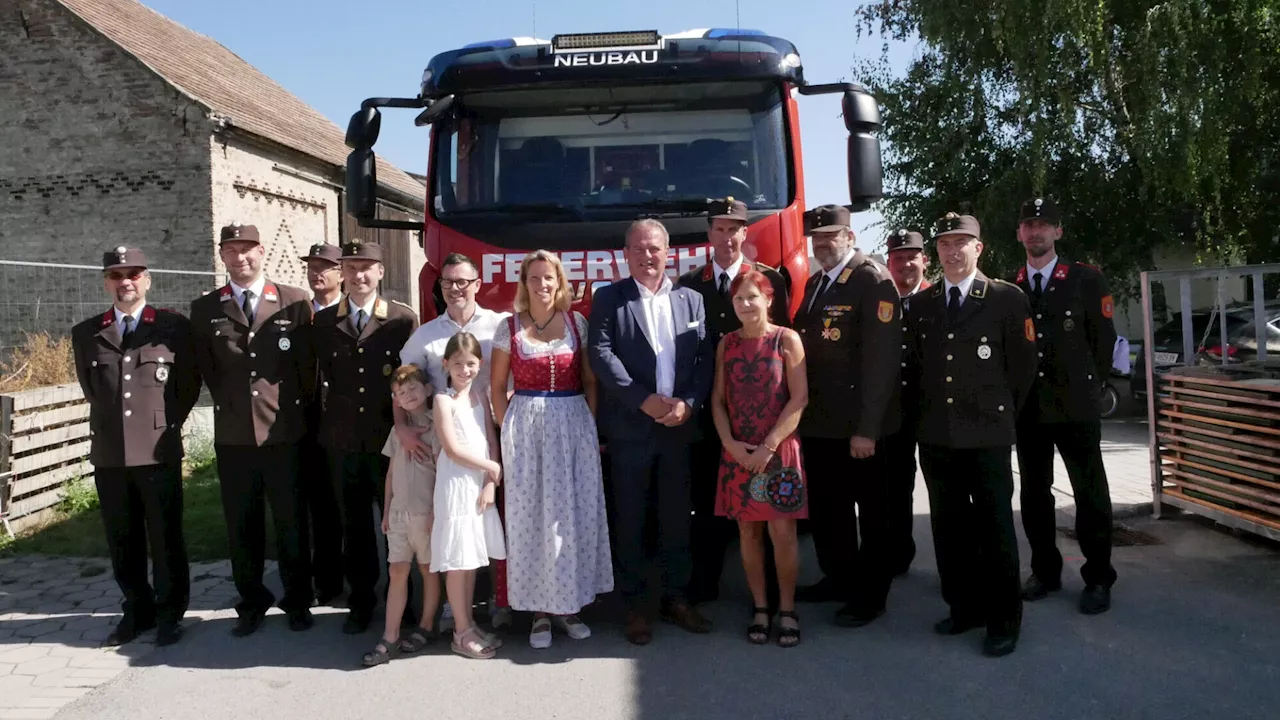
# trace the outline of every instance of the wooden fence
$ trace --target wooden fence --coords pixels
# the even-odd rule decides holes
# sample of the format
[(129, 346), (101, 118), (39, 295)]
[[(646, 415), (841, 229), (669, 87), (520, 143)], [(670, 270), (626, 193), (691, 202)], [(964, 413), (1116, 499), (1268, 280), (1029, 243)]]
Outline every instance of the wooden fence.
[(93, 474), (88, 460), (90, 444), (89, 407), (77, 383), (36, 389), (0, 396), (0, 507), (9, 523), (19, 530), (38, 519), (40, 512), (57, 504), (62, 498), (68, 485), (75, 480)]
[(1223, 368), (1181, 367), (1157, 377), (1160, 396), (1158, 403), (1157, 440), (1159, 482), (1156, 486), (1156, 500), (1261, 535), (1280, 540), (1280, 365), (1268, 362)]

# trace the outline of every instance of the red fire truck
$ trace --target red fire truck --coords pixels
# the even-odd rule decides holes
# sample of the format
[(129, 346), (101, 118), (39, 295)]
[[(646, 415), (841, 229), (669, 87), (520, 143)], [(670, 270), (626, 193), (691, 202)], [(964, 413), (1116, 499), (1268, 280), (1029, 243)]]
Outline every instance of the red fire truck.
[[(412, 98), (370, 98), (352, 118), (348, 128), (347, 209), (362, 226), (422, 230), (427, 262), (420, 277), (422, 321), (436, 317), (443, 305), (437, 279), (441, 262), (451, 252), (462, 252), (479, 262), (482, 280), (480, 304), (495, 310), (510, 310), (523, 254), (541, 248), (560, 255), (579, 310), (586, 313), (593, 289), (628, 275), (621, 248), (626, 227), (641, 216), (661, 219), (670, 232), (672, 251), (668, 271), (673, 277), (707, 262), (707, 202), (730, 195), (749, 205), (749, 228), (744, 254), (781, 270), (790, 282), (793, 313), (800, 303), (809, 268), (804, 220), (805, 199), (796, 95), (841, 94), (847, 141), (850, 209), (862, 210), (882, 195), (878, 109), (873, 96), (853, 84), (810, 85), (804, 80), (801, 59), (793, 43), (751, 29), (705, 29), (666, 35), (653, 31), (558, 35), (551, 39), (513, 38), (476, 43), (434, 56), (424, 72), (419, 94)], [(379, 133), (382, 107), (418, 109), (417, 125), (432, 127), (424, 225), (376, 217), (374, 145)]]

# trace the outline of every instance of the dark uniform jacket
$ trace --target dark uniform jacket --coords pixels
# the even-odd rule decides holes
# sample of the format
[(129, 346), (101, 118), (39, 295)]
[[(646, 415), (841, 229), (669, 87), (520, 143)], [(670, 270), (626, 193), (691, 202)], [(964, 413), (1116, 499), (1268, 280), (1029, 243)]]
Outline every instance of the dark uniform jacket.
[(390, 382), (390, 376), (400, 365), (399, 354), (418, 325), (416, 313), (408, 306), (378, 297), (362, 332), (358, 337), (351, 321), (349, 300), (345, 297), (337, 305), (320, 311), (315, 318), (316, 352), (321, 380), (325, 384), (325, 405), (320, 427), (319, 441), (322, 446), (335, 451), (358, 453), (380, 453), (394, 423)]
[(855, 436), (877, 439), (898, 431), (901, 422), (900, 381), (902, 330), (898, 292), (887, 269), (858, 250), (810, 311), (809, 304), (825, 273), (818, 271), (807, 281), (804, 300), (793, 322), (805, 347), (809, 401), (800, 421), (799, 434), (804, 437), (845, 439)]
[(315, 389), (316, 373), (312, 339), (312, 310), (306, 293), (299, 288), (276, 284), (267, 279), (251, 327), (247, 322), (230, 285), (192, 301), (191, 318), (198, 366), (215, 404), (215, 444), (223, 445), (257, 446), (297, 442), (305, 432), (305, 411)]
[(1035, 372), (1035, 330), (1027, 297), (1014, 285), (999, 280), (991, 280), (978, 271), (953, 325), (947, 322), (946, 284), (942, 282), (912, 298), (907, 315), (909, 357), (906, 377), (919, 398), (918, 438), (921, 443), (960, 449), (1008, 447), (1016, 442), (1016, 415), (1028, 397)]
[(1109, 377), (1116, 334), (1112, 316), (1114, 305), (1104, 275), (1097, 268), (1060, 257), (1037, 304), (1025, 264), (1013, 279), (1032, 300), (1032, 310), (1037, 330), (1038, 369), (1031, 400), (1024, 410), (1023, 419), (1035, 422), (1066, 422), (1095, 421), (1099, 418), (1097, 402), (1102, 385)]
[(90, 406), (91, 461), (95, 466), (115, 468), (177, 463), (183, 458), (181, 428), (200, 395), (200, 382), (192, 346), (191, 323), (180, 314), (146, 305), (131, 336), (122, 344), (113, 309), (77, 324), (72, 331), (73, 354), (79, 383)]
[(900, 365), (902, 369), (900, 406), (902, 419), (900, 431), (910, 433), (914, 436), (919, 415), (920, 401), (917, 393), (918, 385), (908, 381), (907, 369), (909, 360), (909, 347), (905, 340), (911, 334), (907, 325), (906, 313), (912, 300), (927, 299), (930, 295), (926, 292), (933, 286), (927, 279), (923, 279), (918, 289), (910, 295), (900, 298), (900, 306), (902, 310), (900, 317), (904, 340), (902, 344)]
[[(710, 262), (679, 277), (677, 285), (689, 288), (702, 295), (706, 314), (707, 336), (716, 348), (725, 335), (741, 328), (741, 324), (734, 310), (731, 298), (719, 295), (714, 265)], [(788, 292), (785, 279), (777, 270), (760, 263), (750, 263), (744, 259), (742, 267), (750, 266), (765, 275), (773, 288), (773, 297), (770, 320), (773, 324), (785, 327), (790, 326)], [(718, 438), (710, 401), (703, 406), (698, 419), (698, 428), (702, 438)]]

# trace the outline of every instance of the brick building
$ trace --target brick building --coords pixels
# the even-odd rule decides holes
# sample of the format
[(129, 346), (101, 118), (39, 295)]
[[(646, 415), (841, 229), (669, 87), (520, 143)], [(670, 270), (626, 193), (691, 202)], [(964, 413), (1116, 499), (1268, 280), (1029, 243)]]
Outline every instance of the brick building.
[[(0, 4), (0, 149), (0, 260), (93, 265), (104, 249), (127, 243), (145, 248), (155, 268), (211, 273), (207, 276), (170, 276), (163, 303), (180, 307), (222, 271), (216, 249), (218, 227), (236, 220), (260, 227), (267, 250), (267, 273), (277, 281), (306, 286), (299, 257), (312, 242), (341, 243), (354, 235), (384, 243), (390, 252), (385, 293), (416, 306), (416, 277), (422, 261), (415, 233), (362, 230), (343, 211), (343, 169), (347, 151), (340, 128), (217, 42), (185, 28), (133, 0), (7, 0)], [(0, 292), (0, 325), (52, 330), (86, 316), (82, 309), (59, 306), (73, 291), (97, 308), (104, 304), (99, 278), (69, 269), (58, 274), (46, 269), (6, 266)], [(387, 217), (421, 219), (424, 186), (380, 159), (380, 196)], [(42, 321), (33, 324), (29, 302), (35, 294), (44, 298)]]

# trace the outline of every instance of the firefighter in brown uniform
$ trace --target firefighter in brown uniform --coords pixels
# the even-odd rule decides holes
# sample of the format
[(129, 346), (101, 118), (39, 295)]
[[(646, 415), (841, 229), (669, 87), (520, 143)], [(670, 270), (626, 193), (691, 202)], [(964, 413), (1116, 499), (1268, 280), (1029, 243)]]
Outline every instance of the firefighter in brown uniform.
[(1111, 562), (1112, 505), (1100, 447), (1101, 426), (1097, 401), (1110, 371), (1116, 334), (1112, 317), (1114, 305), (1105, 278), (1098, 269), (1056, 255), (1055, 245), (1062, 235), (1060, 212), (1055, 203), (1046, 197), (1025, 201), (1020, 210), (1018, 237), (1026, 249), (1027, 262), (1013, 279), (1031, 299), (1037, 330), (1038, 369), (1032, 395), (1019, 419), (1017, 453), (1020, 472), (1022, 521), (1031, 550), (1031, 574), (1023, 588), (1023, 598), (1033, 602), (1061, 588), (1062, 557), (1056, 546), (1056, 523), (1052, 490), (1054, 447), (1061, 454), (1075, 498), (1077, 538), (1086, 561), (1081, 571), (1086, 586), (1079, 599), (1079, 609), (1086, 614), (1104, 613), (1110, 606), (1110, 589), (1117, 577)]
[[(725, 335), (742, 327), (729, 296), (729, 285), (744, 265), (753, 267), (769, 279), (774, 291), (771, 322), (782, 327), (790, 326), (788, 293), (785, 279), (777, 270), (745, 258), (742, 250), (747, 234), (748, 215), (745, 203), (730, 197), (711, 202), (708, 215), (708, 237), (711, 247), (711, 261), (679, 277), (678, 285), (695, 290), (703, 296), (709, 340), (717, 345)], [(691, 528), (690, 550), (693, 566), (688, 598), (691, 605), (717, 600), (726, 550), (737, 530), (733, 521), (715, 515), (715, 498), (722, 448), (708, 402), (698, 417), (699, 438), (691, 448), (691, 490), (694, 515)], [(776, 606), (776, 573), (773, 569), (772, 545), (766, 549), (766, 576), (769, 582), (770, 606)]]
[(985, 655), (1005, 656), (1015, 650), (1021, 624), (1018, 551), (1012, 511), (1013, 482), (1011, 460), (1017, 413), (1028, 397), (1035, 371), (1035, 331), (1027, 298), (1015, 285), (986, 277), (976, 267), (982, 248), (978, 221), (971, 216), (949, 213), (934, 225), (938, 256), (944, 270), (944, 281), (912, 300), (907, 314), (909, 357), (906, 375), (920, 401), (918, 432), (921, 465), (929, 492), (933, 537), (943, 595), (951, 615), (934, 626), (938, 634), (957, 635), (986, 624)]
[[(118, 247), (103, 257), (104, 285), (114, 305), (102, 315), (94, 315), (72, 328), (73, 355), (79, 383), (90, 408), (90, 456), (115, 577), (123, 596), (123, 618), (107, 638), (107, 645), (121, 645), (158, 625), (156, 644), (171, 645), (181, 637), (181, 621), (189, 602), (189, 570), (183, 534), (182, 427), (200, 393), (200, 382), (191, 345), (191, 324), (184, 316), (146, 304), (150, 281), (147, 259), (139, 249)], [(148, 580), (148, 547), (154, 569), (154, 590)]]
[[(907, 573), (916, 553), (913, 535), (914, 514), (913, 497), (916, 480), (916, 418), (919, 400), (912, 396), (904, 378), (901, 401), (902, 421), (900, 429), (885, 439), (885, 457), (888, 499), (889, 551), (891, 573), (897, 576)], [(886, 240), (887, 266), (899, 295), (899, 304), (903, 311), (902, 318), (912, 298), (932, 286), (923, 275), (929, 263), (921, 233), (899, 228)], [(904, 348), (902, 362), (904, 368), (907, 354)]]
[[(300, 444), (300, 474), (311, 552), (311, 568), (318, 605), (328, 605), (343, 593), (341, 518), (326, 454), (318, 439), (322, 413), (324, 389), (319, 384), (306, 413), (306, 433)], [(341, 249), (335, 244), (317, 243), (311, 246), (307, 255), (299, 257), (306, 265), (308, 283), (312, 291), (311, 307), (314, 314), (337, 304), (342, 298), (340, 263)]]
[(816, 551), (824, 577), (817, 585), (799, 589), (796, 599), (802, 602), (840, 601), (846, 603), (836, 614), (835, 623), (849, 628), (865, 625), (883, 614), (892, 577), (888, 558), (884, 438), (898, 430), (902, 326), (899, 320), (898, 294), (887, 269), (855, 248), (848, 209), (828, 204), (809, 212), (814, 256), (822, 266), (807, 282), (803, 301), (794, 321), (805, 348), (810, 399), (798, 426), (810, 496), (810, 519)]
[(299, 288), (277, 284), (264, 276), (262, 265), (265, 254), (255, 226), (236, 223), (221, 230), (220, 255), (231, 280), (227, 285), (192, 302), (191, 317), (198, 366), (215, 404), (215, 448), (235, 584), (240, 596), (233, 635), (245, 636), (257, 631), (275, 599), (263, 583), (265, 533), (264, 500), (271, 504), (279, 569), (285, 592), (279, 606), (286, 613), (291, 631), (304, 631), (313, 625), (308, 541), (299, 476), (298, 444), (305, 432), (305, 411), (314, 391), (316, 372), (311, 339), (312, 312), (305, 292)]
[(381, 573), (377, 547), (377, 528), (372, 515), (375, 503), (381, 509), (389, 460), (381, 451), (393, 426), (390, 376), (400, 364), (399, 353), (417, 326), (416, 313), (408, 306), (379, 297), (376, 290), (383, 275), (381, 246), (355, 240), (343, 247), (341, 261), (346, 295), (337, 305), (321, 311), (315, 318), (316, 350), (322, 382), (327, 383), (319, 443), (327, 450), (341, 510), (344, 551), (344, 570), (350, 591), (343, 633), (362, 634), (371, 622), (376, 603), (375, 586)]

